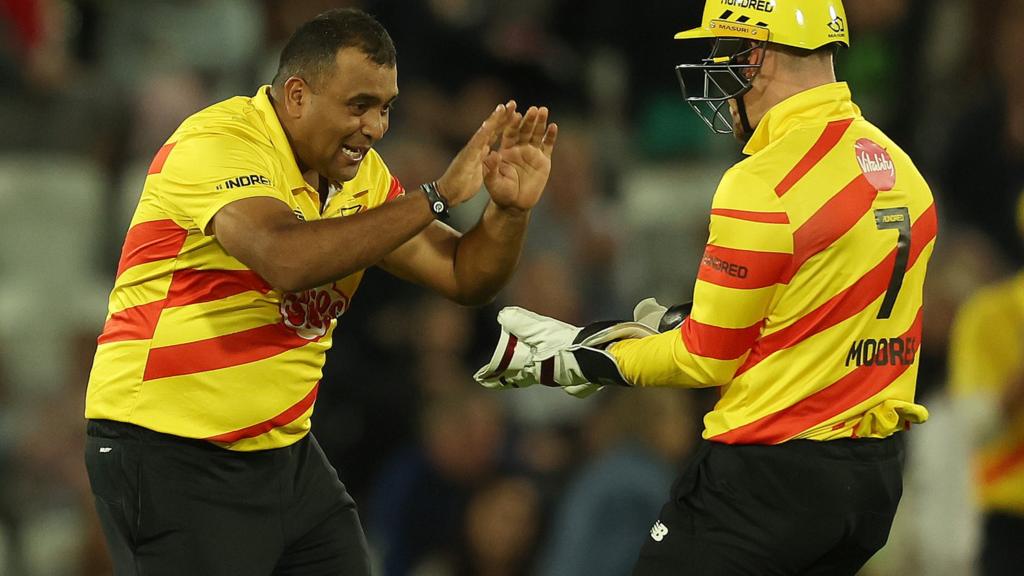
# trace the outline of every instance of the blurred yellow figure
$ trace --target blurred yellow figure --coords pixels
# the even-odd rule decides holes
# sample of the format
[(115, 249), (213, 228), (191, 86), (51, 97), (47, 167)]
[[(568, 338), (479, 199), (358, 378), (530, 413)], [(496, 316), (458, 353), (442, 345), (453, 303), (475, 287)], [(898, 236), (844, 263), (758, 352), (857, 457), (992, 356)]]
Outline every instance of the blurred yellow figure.
[[(1024, 531), (1024, 271), (1020, 271), (1015, 276), (981, 290), (962, 306), (953, 327), (950, 355), (951, 389), (968, 418), (975, 447), (974, 472), (977, 498), (983, 517), (982, 537), (979, 567), (983, 576), (1019, 574), (1024, 562), (1024, 550), (1020, 539)], [(1018, 222), (1024, 235), (1024, 194), (1018, 203)]]

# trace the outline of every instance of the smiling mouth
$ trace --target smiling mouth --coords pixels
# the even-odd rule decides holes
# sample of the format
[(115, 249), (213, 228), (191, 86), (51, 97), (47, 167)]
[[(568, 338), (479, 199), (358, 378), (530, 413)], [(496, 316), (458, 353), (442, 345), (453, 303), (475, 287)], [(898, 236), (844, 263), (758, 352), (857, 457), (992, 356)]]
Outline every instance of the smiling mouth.
[(342, 151), (345, 155), (347, 157), (353, 161), (357, 162), (363, 159), (365, 155), (367, 149), (363, 148), (352, 147), (345, 145), (342, 146)]

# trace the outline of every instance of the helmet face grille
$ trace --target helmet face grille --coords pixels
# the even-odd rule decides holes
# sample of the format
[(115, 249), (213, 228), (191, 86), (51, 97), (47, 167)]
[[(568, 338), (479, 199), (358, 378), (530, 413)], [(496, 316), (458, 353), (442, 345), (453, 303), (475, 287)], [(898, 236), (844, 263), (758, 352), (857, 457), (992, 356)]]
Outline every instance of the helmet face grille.
[[(684, 99), (712, 131), (719, 134), (733, 134), (733, 123), (727, 101), (739, 98), (750, 90), (753, 79), (760, 69), (761, 64), (748, 64), (750, 55), (756, 48), (765, 48), (767, 41), (753, 42), (749, 40), (733, 38), (716, 38), (710, 55), (698, 64), (683, 64), (676, 66), (676, 73), (682, 89)], [(747, 78), (749, 69), (754, 72)]]

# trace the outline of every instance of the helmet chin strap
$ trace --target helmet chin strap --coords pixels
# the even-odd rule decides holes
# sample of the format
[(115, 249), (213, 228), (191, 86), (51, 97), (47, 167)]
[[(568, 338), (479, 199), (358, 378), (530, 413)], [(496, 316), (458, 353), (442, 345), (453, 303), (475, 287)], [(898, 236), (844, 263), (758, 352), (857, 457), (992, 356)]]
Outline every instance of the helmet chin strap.
[(743, 94), (741, 94), (735, 99), (743, 133), (736, 135), (744, 142), (749, 141), (753, 134), (754, 130), (749, 121), (746, 106), (744, 101)]

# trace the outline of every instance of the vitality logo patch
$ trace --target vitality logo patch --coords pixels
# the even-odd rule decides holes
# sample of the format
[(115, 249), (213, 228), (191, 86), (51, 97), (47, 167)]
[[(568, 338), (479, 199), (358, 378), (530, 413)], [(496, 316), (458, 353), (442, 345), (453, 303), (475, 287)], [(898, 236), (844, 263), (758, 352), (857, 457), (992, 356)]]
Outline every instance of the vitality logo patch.
[(323, 288), (311, 289), (296, 293), (284, 293), (280, 305), (280, 312), (284, 324), (295, 331), (301, 337), (308, 340), (314, 340), (325, 335), (332, 322), (339, 317), (346, 311), (349, 304), (349, 297), (333, 286)]
[(856, 159), (861, 170), (871, 185), (880, 192), (892, 190), (895, 185), (896, 177), (895, 166), (889, 153), (881, 146), (869, 139), (861, 138), (855, 144)]

